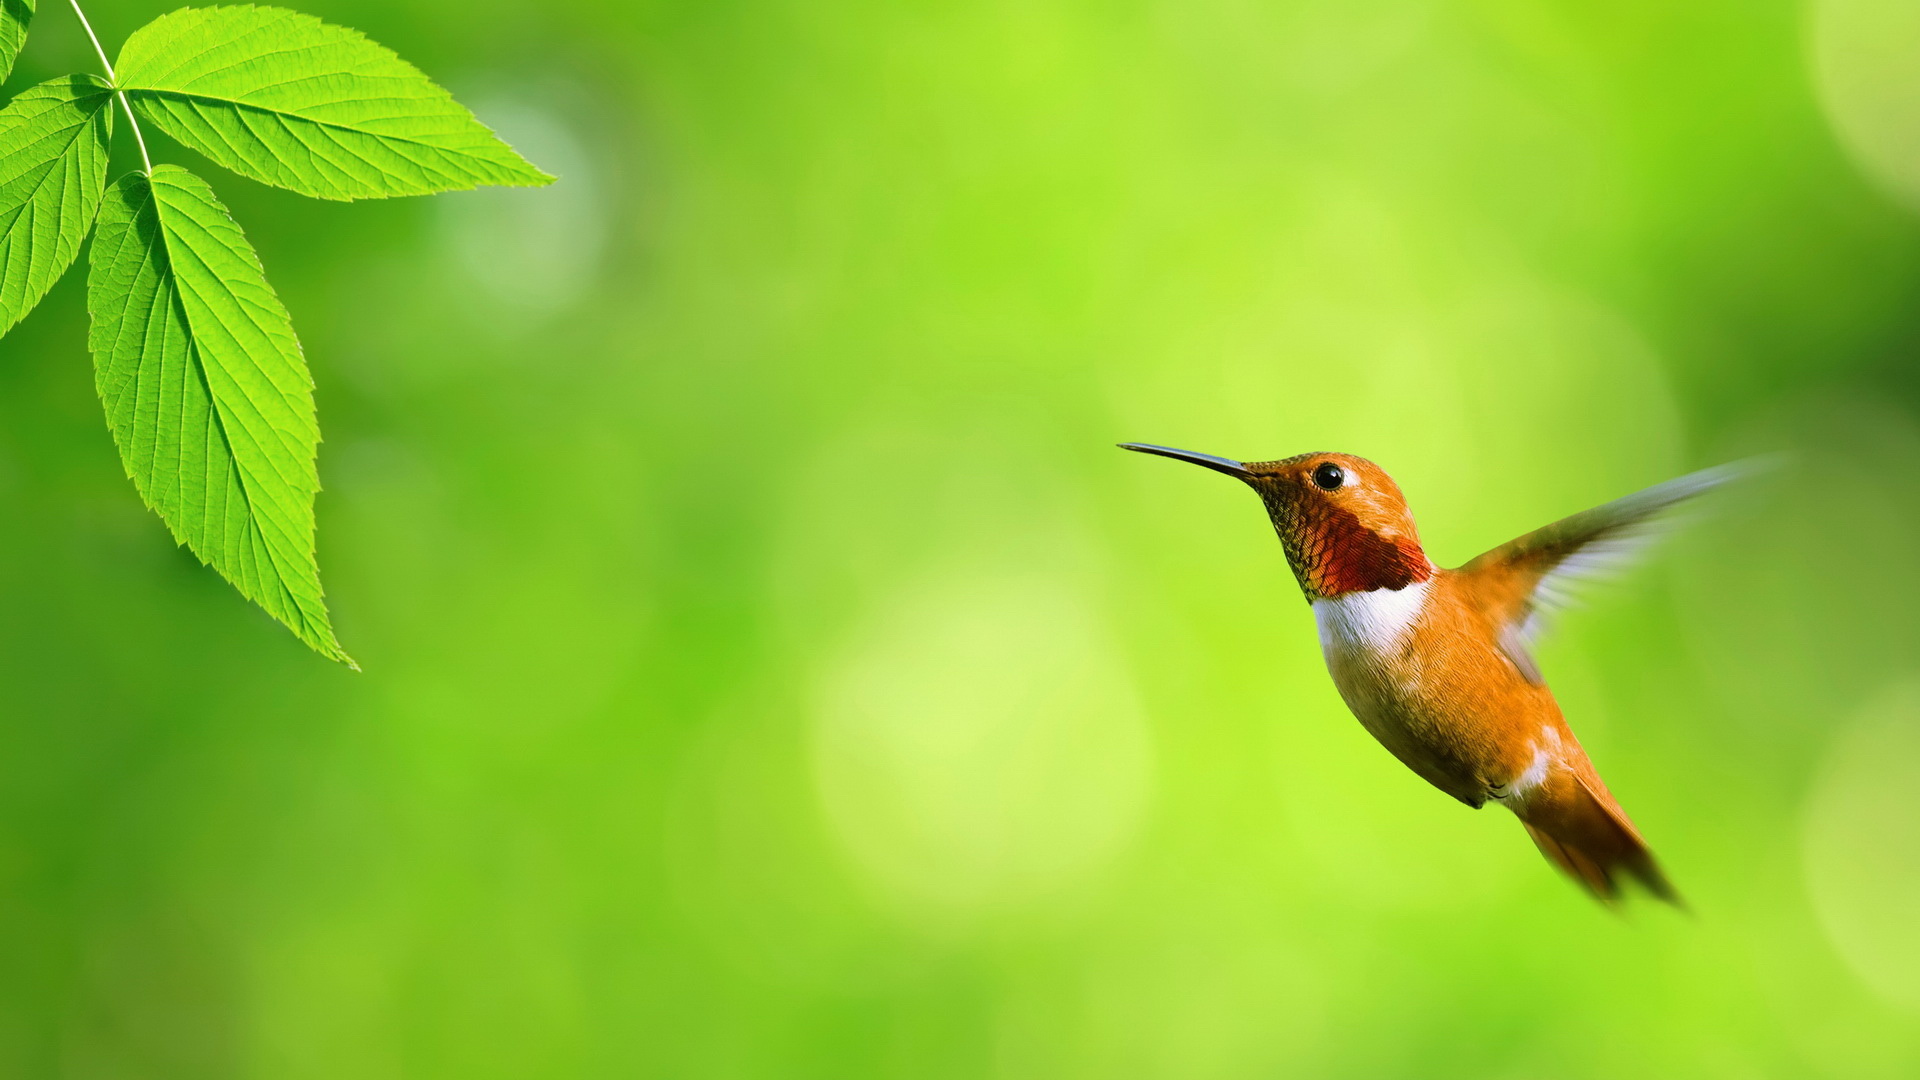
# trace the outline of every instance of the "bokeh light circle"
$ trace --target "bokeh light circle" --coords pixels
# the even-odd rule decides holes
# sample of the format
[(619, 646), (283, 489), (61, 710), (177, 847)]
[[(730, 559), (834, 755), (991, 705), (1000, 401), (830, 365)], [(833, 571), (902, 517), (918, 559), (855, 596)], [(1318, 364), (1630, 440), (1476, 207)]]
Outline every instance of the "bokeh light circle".
[(1847, 152), (1877, 185), (1913, 209), (1920, 210), (1920, 5), (1909, 0), (1818, 0), (1810, 6), (1810, 65), (1820, 102)]
[(1920, 785), (1913, 782), (1913, 763), (1920, 758), (1920, 679), (1895, 684), (1865, 708), (1834, 742), (1809, 801), (1804, 823), (1804, 870), (1820, 923), (1844, 960), (1863, 982), (1891, 1001), (1920, 1011), (1920, 919), (1915, 918), (1920, 895)]
[(1147, 794), (1151, 760), (1144, 718), (1120, 659), (1097, 633), (1099, 621), (1076, 592), (1046, 578), (988, 573), (911, 586), (882, 607), (832, 668), (820, 695), (813, 749), (819, 789), (837, 838), (885, 896), (913, 915), (947, 919), (1025, 905), (1087, 876), (1110, 859), (1132, 834)]

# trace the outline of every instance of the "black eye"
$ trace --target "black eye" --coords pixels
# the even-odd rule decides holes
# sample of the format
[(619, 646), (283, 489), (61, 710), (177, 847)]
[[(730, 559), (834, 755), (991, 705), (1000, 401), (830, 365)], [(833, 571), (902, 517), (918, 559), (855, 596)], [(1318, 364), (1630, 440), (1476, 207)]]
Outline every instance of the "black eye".
[(1337, 464), (1326, 462), (1316, 467), (1312, 474), (1313, 481), (1320, 489), (1331, 491), (1340, 488), (1345, 480), (1345, 473)]

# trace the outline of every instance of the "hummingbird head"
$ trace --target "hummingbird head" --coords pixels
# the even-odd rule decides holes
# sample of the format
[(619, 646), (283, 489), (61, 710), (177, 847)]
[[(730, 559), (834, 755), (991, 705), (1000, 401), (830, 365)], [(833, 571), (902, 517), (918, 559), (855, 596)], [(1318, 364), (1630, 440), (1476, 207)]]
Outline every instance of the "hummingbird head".
[(1398, 487), (1385, 471), (1366, 459), (1339, 453), (1309, 453), (1277, 461), (1247, 462), (1146, 444), (1119, 444), (1126, 449), (1174, 458), (1231, 475), (1256, 489), (1268, 511), (1296, 577), (1309, 601), (1378, 589), (1398, 590), (1430, 578), (1435, 570), (1420, 545), (1414, 520)]

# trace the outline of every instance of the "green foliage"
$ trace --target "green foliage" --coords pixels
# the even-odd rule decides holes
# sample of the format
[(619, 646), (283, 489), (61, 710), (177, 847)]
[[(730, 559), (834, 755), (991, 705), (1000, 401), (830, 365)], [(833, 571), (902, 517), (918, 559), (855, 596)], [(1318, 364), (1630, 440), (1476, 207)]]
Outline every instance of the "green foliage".
[(26, 38), (30, 22), (34, 12), (34, 0), (0, 0), (0, 79), (4, 79), (11, 72)]
[(344, 660), (328, 622), (312, 550), (317, 428), (308, 373), (291, 323), (239, 227), (205, 182), (174, 165), (121, 178), (102, 209), (92, 252), (88, 292), (97, 387), (123, 460), (142, 495), (189, 548), (323, 655)]
[[(0, 111), (0, 334), (25, 317), (72, 261), (98, 213), (87, 292), (97, 387), (128, 476), (178, 540), (322, 655), (349, 663), (330, 626), (314, 557), (317, 427), (308, 370), (289, 319), (244, 234), (206, 183), (182, 167), (147, 165), (105, 188), (113, 103), (242, 176), (318, 198), (346, 200), (551, 182), (415, 68), (357, 32), (283, 9), (249, 6), (184, 9), (162, 17), (131, 35), (116, 72), (100, 52), (110, 81), (79, 74), (29, 88)], [(32, 15), (31, 0), (0, 0), (0, 66), (10, 70)]]
[(35, 305), (75, 258), (100, 202), (105, 183), (112, 100), (109, 85), (91, 75), (76, 75), (37, 85), (18, 95), (0, 114), (0, 333), (12, 327)]
[(155, 20), (128, 38), (117, 68), (120, 84), (139, 115), (184, 144), (243, 176), (318, 198), (346, 200), (469, 189), (482, 185), (536, 185), (552, 180), (516, 154), (447, 93), (398, 56), (355, 31), (291, 11), (256, 6), (181, 10)]

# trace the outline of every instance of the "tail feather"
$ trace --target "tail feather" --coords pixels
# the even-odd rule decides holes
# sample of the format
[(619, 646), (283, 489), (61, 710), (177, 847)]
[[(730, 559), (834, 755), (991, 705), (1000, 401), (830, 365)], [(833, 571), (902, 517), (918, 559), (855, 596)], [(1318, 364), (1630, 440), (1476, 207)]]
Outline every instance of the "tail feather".
[(1623, 875), (1637, 880), (1654, 896), (1679, 908), (1686, 907), (1632, 824), (1600, 783), (1570, 769), (1552, 776), (1515, 809), (1528, 833), (1543, 854), (1605, 904), (1613, 905), (1620, 898)]

